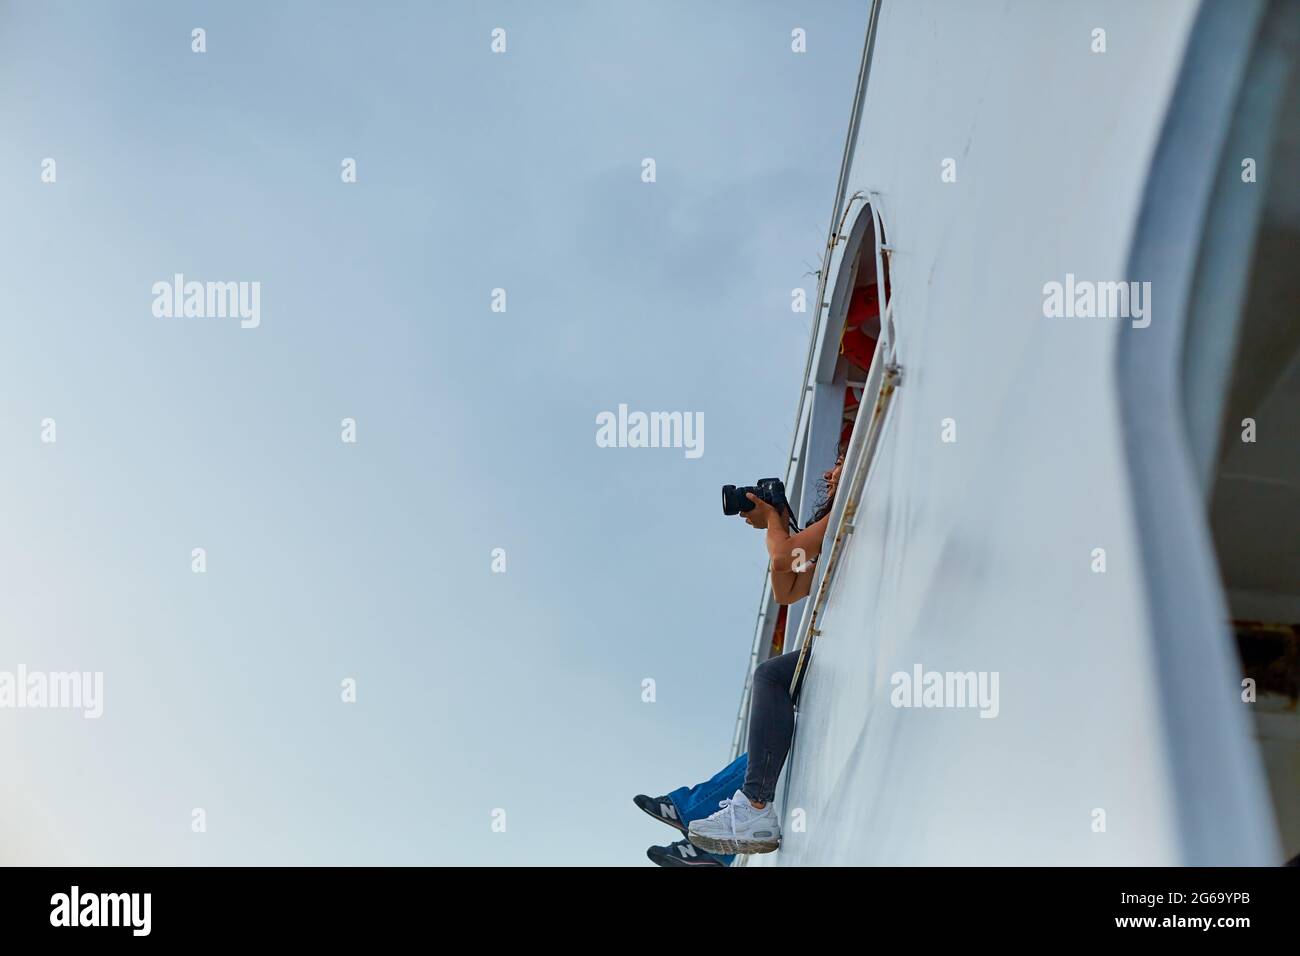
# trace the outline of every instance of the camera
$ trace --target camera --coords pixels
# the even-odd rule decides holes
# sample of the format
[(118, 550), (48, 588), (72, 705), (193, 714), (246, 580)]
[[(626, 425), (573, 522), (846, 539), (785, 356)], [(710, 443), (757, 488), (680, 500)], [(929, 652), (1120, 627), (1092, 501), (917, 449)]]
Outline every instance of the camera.
[(755, 505), (745, 495), (750, 492), (782, 513), (790, 510), (785, 494), (783, 482), (778, 478), (766, 478), (758, 481), (755, 486), (746, 486), (724, 485), (722, 489), (723, 515), (732, 515), (751, 511)]

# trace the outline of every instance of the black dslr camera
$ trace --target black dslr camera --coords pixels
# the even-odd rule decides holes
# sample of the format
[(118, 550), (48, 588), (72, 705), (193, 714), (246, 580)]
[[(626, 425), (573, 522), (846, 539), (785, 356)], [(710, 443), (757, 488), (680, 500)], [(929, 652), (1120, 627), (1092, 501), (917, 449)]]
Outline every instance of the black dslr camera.
[(732, 515), (753, 510), (754, 504), (745, 495), (750, 492), (776, 509), (780, 514), (790, 510), (785, 494), (783, 482), (778, 478), (760, 479), (755, 486), (746, 486), (724, 485), (722, 489), (723, 515)]

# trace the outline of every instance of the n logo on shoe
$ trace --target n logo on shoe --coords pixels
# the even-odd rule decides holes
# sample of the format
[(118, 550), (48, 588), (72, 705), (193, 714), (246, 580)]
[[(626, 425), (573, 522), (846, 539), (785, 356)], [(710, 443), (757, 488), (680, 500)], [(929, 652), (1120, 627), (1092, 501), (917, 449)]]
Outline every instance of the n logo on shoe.
[(675, 806), (671, 804), (661, 804), (661, 815), (666, 818), (671, 819), (677, 819), (677, 816)]
[(684, 841), (676, 845), (682, 858), (697, 856), (697, 852), (694, 846), (688, 842)]

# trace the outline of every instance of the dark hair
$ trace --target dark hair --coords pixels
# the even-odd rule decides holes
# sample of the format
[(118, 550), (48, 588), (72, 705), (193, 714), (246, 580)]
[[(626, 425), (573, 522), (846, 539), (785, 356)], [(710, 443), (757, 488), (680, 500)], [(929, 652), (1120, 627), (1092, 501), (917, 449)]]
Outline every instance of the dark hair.
[(814, 524), (829, 515), (834, 505), (834, 494), (824, 494), (823, 499), (814, 510), (809, 520), (809, 525)]
[[(815, 508), (807, 524), (812, 525), (829, 515), (833, 508), (834, 502), (834, 494), (827, 491), (827, 483), (823, 479), (822, 486), (822, 499)], [(842, 452), (836, 464), (841, 464), (843, 459)]]

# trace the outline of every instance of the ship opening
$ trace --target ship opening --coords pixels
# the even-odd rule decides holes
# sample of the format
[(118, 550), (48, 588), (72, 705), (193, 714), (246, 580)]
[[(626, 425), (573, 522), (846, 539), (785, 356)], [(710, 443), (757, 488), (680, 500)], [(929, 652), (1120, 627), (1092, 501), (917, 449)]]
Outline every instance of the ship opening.
[[(879, 360), (877, 343), (889, 341), (889, 329), (882, 326), (882, 315), (887, 315), (889, 298), (888, 246), (884, 242), (884, 224), (863, 194), (857, 193), (847, 202), (838, 227), (829, 240), (829, 250), (844, 244), (839, 267), (819, 293), (830, 293), (824, 306), (826, 326), (811, 344), (803, 399), (800, 403), (796, 435), (786, 473), (787, 499), (806, 525), (821, 500), (821, 475), (832, 468), (838, 456), (846, 455), (865, 394), (879, 384), (880, 372), (872, 373)], [(731, 756), (737, 756), (746, 734), (753, 672), (757, 664), (793, 649), (804, 627), (807, 597), (789, 606), (777, 605), (765, 573), (755, 636), (731, 748)], [(874, 394), (868, 400), (868, 415), (876, 403)], [(827, 254), (822, 268), (828, 267), (834, 256)]]

